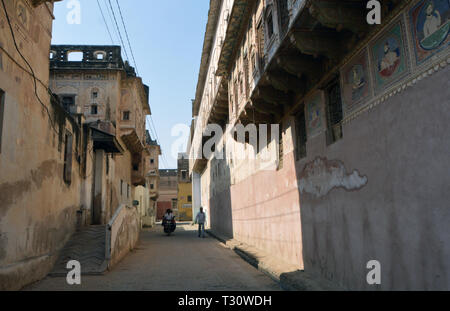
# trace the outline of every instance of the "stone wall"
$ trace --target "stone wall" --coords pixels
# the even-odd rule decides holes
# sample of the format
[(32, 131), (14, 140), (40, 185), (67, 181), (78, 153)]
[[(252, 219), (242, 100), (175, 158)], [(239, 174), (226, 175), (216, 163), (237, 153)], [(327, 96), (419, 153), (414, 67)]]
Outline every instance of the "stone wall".
[[(209, 205), (212, 229), (273, 254), (276, 258), (295, 264), (320, 278), (331, 280), (341, 287), (356, 290), (444, 290), (450, 288), (450, 251), (448, 199), (450, 168), (448, 164), (450, 115), (446, 105), (449, 101), (449, 37), (448, 19), (442, 19), (439, 28), (427, 36), (423, 25), (428, 1), (418, 0), (405, 3), (392, 19), (359, 43), (323, 81), (301, 96), (295, 104), (298, 110), (283, 116), (283, 167), (272, 170), (262, 169), (257, 162), (228, 158), (220, 163), (210, 158), (202, 175), (202, 204)], [(333, 128), (330, 124), (327, 88), (336, 76), (344, 118)], [(295, 116), (302, 108), (305, 112), (307, 137), (305, 158), (297, 159), (297, 124)], [(371, 286), (366, 282), (367, 262), (378, 259), (382, 269), (382, 285)], [(450, 9), (447, 1), (435, 1), (434, 9), (439, 11), (441, 16), (448, 16)]]
[[(444, 106), (450, 97), (448, 77), (450, 72), (449, 67), (407, 89), (400, 95), (394, 96), (344, 126), (342, 140), (330, 146), (326, 146), (325, 134), (321, 134), (308, 142), (308, 157), (296, 163), (297, 175), (300, 183), (306, 178), (313, 183), (311, 189), (323, 189), (319, 191), (310, 191), (308, 187), (300, 187), (303, 246), (305, 269), (349, 288), (358, 290), (375, 289), (366, 283), (366, 264), (371, 260), (378, 260), (382, 267), (382, 285), (375, 288), (385, 290), (450, 290), (450, 239), (448, 233), (450, 215), (448, 210), (449, 176), (450, 168), (447, 161), (450, 150), (448, 142), (450, 113)], [(324, 174), (329, 174), (329, 179), (314, 178)], [(338, 182), (333, 184), (333, 174)]]
[[(11, 20), (17, 43), (22, 53), (33, 69), (36, 78), (37, 96), (35, 92), (35, 81), (30, 70), (16, 50), (4, 10), (0, 10), (0, 59), (0, 88), (5, 92), (4, 111), (0, 159), (0, 290), (18, 289), (45, 276), (51, 268), (60, 250), (75, 230), (81, 208), (80, 190), (82, 181), (80, 164), (77, 160), (77, 156), (82, 154), (80, 124), (51, 102), (47, 91), (49, 78), (49, 51), (51, 35), (53, 5), (47, 3), (35, 8), (25, 5), (26, 21), (19, 20), (15, 13), (20, 1), (6, 1), (6, 6)], [(73, 138), (72, 150), (68, 151), (73, 154), (71, 163), (65, 163), (64, 158), (66, 145), (65, 134), (71, 134)], [(71, 183), (64, 179), (64, 164), (72, 166)]]
[(110, 242), (108, 246), (110, 247), (109, 254), (110, 255), (108, 269), (110, 269), (122, 260), (128, 253), (134, 249), (139, 239), (140, 230), (141, 230), (139, 210), (135, 207), (130, 207), (122, 205), (117, 211), (108, 225), (109, 231), (108, 236)]

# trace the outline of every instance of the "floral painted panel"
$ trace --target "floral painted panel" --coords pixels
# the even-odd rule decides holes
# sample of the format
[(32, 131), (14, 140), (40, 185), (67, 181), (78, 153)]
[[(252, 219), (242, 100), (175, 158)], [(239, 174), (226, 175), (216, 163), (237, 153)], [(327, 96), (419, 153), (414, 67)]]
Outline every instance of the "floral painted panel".
[(450, 30), (450, 0), (421, 0), (410, 10), (409, 15), (410, 24), (412, 31), (416, 62), (419, 65), (431, 57), (449, 46), (450, 42), (450, 38), (449, 34)]

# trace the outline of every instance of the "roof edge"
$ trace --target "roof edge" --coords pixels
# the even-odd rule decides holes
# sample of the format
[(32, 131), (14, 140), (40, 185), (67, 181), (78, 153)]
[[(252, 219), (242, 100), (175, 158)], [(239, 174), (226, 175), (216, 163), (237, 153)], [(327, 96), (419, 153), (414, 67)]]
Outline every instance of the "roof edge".
[(220, 17), (221, 9), (223, 2), (222, 0), (210, 0), (210, 7), (208, 15), (208, 20), (205, 33), (202, 55), (195, 98), (193, 102), (193, 116), (197, 116), (199, 112), (201, 100), (206, 82), (207, 74), (211, 58), (211, 52), (213, 45), (218, 24)]

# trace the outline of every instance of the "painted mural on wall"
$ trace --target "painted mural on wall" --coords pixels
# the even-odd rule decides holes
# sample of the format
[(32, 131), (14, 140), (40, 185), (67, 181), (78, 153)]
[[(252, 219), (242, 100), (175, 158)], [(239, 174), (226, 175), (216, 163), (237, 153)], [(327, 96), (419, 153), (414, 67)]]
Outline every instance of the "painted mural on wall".
[(406, 43), (404, 33), (404, 26), (400, 21), (387, 31), (383, 33), (379, 39), (371, 46), (371, 51), (375, 84), (375, 88), (379, 91), (384, 89), (408, 74), (408, 61), (406, 51)]
[(324, 123), (323, 119), (324, 117), (323, 104), (322, 106), (323, 100), (323, 92), (318, 92), (306, 102), (307, 129), (308, 133), (308, 137), (312, 137), (318, 135), (322, 129)]
[(450, 0), (421, 0), (410, 11), (410, 23), (413, 34), (414, 46), (416, 60), (416, 64), (420, 64), (439, 52), (450, 44), (450, 38), (449, 34), (450, 30)]
[(358, 55), (348, 64), (343, 68), (341, 72), (343, 96), (344, 111), (347, 113), (353, 111), (363, 103), (370, 95), (371, 85), (369, 75), (368, 57), (367, 50), (365, 50)]

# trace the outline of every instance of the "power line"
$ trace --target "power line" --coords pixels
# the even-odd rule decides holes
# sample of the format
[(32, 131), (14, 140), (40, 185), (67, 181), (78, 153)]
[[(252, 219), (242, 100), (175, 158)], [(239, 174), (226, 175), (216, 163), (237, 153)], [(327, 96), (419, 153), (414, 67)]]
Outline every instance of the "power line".
[(104, 14), (103, 13), (102, 6), (101, 8), (99, 0), (97, 0), (97, 3), (102, 16), (104, 22), (108, 33), (110, 37), (112, 43), (114, 46), (114, 41), (113, 39), (108, 25)]
[[(12, 25), (10, 19), (4, 0), (1, 0), (9, 27), (13, 40), (16, 49), (19, 54), (29, 68), (30, 69), (34, 84), (34, 92), (36, 97), (38, 101), (44, 109), (45, 109), (50, 121), (52, 128), (57, 135), (59, 135), (59, 131), (57, 130), (55, 126), (54, 121), (51, 116), (48, 108), (42, 101), (39, 96), (37, 90), (37, 78), (32, 67), (20, 50), (17, 44), (15, 36)], [(46, 87), (46, 91), (51, 95), (52, 95), (48, 87)]]
[(124, 19), (120, 5), (118, 0), (116, 0), (116, 1), (121, 18), (123, 26), (126, 36), (128, 43), (129, 48), (131, 53), (134, 64), (135, 66), (136, 72), (139, 76), (138, 66), (137, 68), (137, 63), (134, 56), (133, 50), (131, 45), (130, 40), (127, 29), (125, 24)]
[[(155, 133), (155, 137), (157, 141), (161, 144), (161, 143), (158, 136), (158, 132), (156, 131), (156, 127), (151, 116), (148, 116), (149, 119), (150, 117), (150, 121), (147, 120), (150, 130)], [(163, 151), (161, 145), (160, 144), (161, 151), (161, 159), (163, 163), (163, 165), (167, 168), (169, 168), (169, 163), (167, 162), (166, 155)]]
[[(149, 125), (149, 129), (154, 132), (155, 136), (155, 137), (159, 143), (159, 144), (161, 143), (158, 136), (155, 124), (154, 123), (152, 116), (151, 115), (146, 117), (150, 118), (150, 123), (147, 119), (147, 121)], [(165, 154), (162, 149), (162, 147), (161, 146), (161, 151), (162, 155), (161, 158), (164, 166), (168, 169), (169, 167), (168, 162), (166, 158)]]
[[(158, 141), (160, 141), (158, 136), (155, 124), (151, 115), (150, 116), (151, 124), (153, 125), (154, 131)], [(162, 152), (163, 161), (164, 161), (167, 168), (169, 168), (169, 166), (166, 156), (164, 152)]]
[(109, 4), (110, 7), (112, 12), (115, 24), (119, 35), (120, 41), (121, 43), (126, 56), (127, 60), (129, 60), (128, 54), (125, 46), (123, 40), (120, 30), (120, 28), (117, 21), (116, 16), (114, 12), (114, 10), (112, 6), (111, 0), (108, 0)]
[[(120, 4), (118, 0), (116, 2), (121, 19), (123, 27), (126, 37), (129, 49), (131, 53), (137, 75), (139, 75), (139, 71), (132, 47), (131, 42), (126, 26), (124, 18)], [(120, 41), (125, 52), (127, 58), (129, 61), (129, 58), (126, 47), (123, 40), (121, 33), (114, 10), (112, 5), (111, 0), (108, 0), (109, 4), (109, 8), (111, 9), (112, 14), (118, 35), (119, 35)], [(150, 116), (149, 129), (154, 132), (156, 140), (160, 142), (158, 134), (156, 128), (155, 124), (151, 115)], [(167, 168), (169, 167), (168, 162), (165, 156), (165, 153), (162, 152), (162, 159), (164, 164)], [(111, 13), (110, 16), (111, 19)], [(108, 12), (109, 14), (109, 9)]]
[[(110, 8), (108, 5), (107, 0), (104, 0), (104, 4), (106, 8), (106, 10), (108, 13), (109, 19), (112, 25), (114, 25), (114, 21), (111, 13)], [(118, 42), (119, 41), (119, 37), (117, 33), (117, 30), (114, 26), (113, 28), (115, 36), (115, 40), (116, 38)]]

